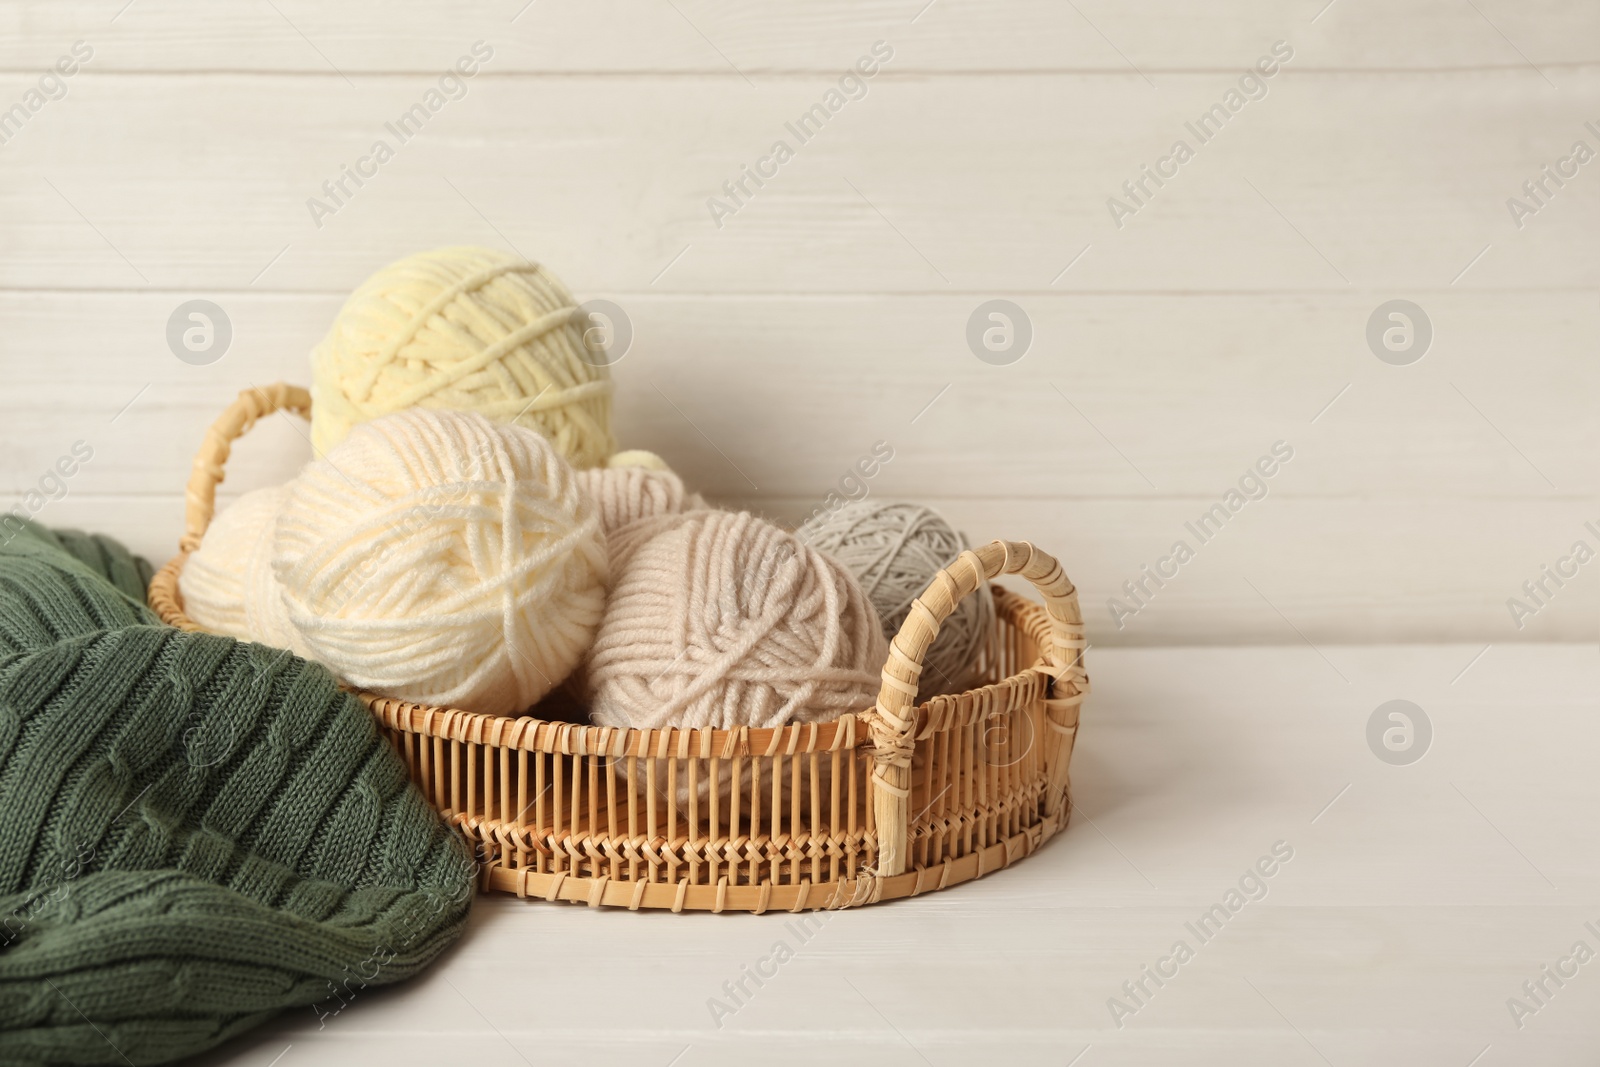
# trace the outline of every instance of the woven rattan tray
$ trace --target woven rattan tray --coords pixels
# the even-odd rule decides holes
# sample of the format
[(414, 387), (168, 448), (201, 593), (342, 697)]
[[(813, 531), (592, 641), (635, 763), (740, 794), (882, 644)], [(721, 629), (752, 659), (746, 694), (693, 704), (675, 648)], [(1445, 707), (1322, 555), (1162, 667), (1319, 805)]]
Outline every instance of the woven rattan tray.
[[(826, 723), (775, 728), (631, 730), (554, 721), (536, 716), (504, 717), (410, 703), (359, 692), (430, 801), (480, 849), (483, 887), (530, 897), (636, 908), (762, 912), (844, 907), (916, 895), (983, 876), (1026, 856), (1066, 825), (1070, 811), (1068, 768), (1088, 679), (1081, 663), (1085, 645), (1076, 591), (1054, 558), (1024, 542), (995, 541), (964, 554), (930, 583), (892, 644), (876, 706)], [(148, 602), (167, 623), (199, 630), (184, 614), (177, 575), (208, 527), (232, 443), (263, 416), (280, 410), (309, 416), (310, 396), (302, 388), (281, 384), (245, 390), (206, 433), (186, 491), (186, 528), (178, 554), (155, 575)], [(973, 665), (979, 687), (914, 705), (921, 660), (944, 618), (983, 581), (1018, 573), (1040, 591), (1043, 605), (996, 587), (997, 623)]]

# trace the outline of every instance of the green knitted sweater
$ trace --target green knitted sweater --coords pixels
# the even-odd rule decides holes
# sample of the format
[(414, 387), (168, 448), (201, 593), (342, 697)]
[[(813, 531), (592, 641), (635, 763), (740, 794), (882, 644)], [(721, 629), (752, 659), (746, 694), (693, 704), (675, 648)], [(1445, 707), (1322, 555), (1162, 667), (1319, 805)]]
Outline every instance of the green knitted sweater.
[(110, 540), (28, 526), (0, 545), (0, 1063), (160, 1064), (207, 1049), (288, 1007), (300, 1006), (326, 1019), (368, 987), (404, 979), (426, 965), (462, 932), (473, 892), (473, 855), (426, 804), (367, 711), (320, 667), (277, 650), (164, 626), (143, 603), (150, 568)]

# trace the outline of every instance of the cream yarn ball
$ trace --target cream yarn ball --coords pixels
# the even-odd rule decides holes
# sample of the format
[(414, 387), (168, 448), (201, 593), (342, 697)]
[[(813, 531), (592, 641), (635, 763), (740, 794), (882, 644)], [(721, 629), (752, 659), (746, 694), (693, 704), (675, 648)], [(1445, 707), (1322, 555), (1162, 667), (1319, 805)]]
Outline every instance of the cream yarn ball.
[(671, 469), (665, 460), (655, 453), (641, 449), (630, 449), (613, 454), (607, 461), (607, 466), (615, 468), (637, 467), (649, 470), (666, 471)]
[[(857, 578), (877, 611), (887, 637), (892, 639), (908, 616), (912, 602), (926, 589), (936, 573), (954, 561), (968, 546), (966, 540), (935, 511), (917, 504), (853, 501), (813, 517), (795, 531), (798, 539), (839, 562)], [(924, 699), (942, 693), (963, 691), (971, 681), (979, 652), (994, 626), (995, 610), (988, 582), (983, 583), (944, 621), (924, 657), (919, 696)]]
[(281, 587), (272, 566), (274, 538), (278, 517), (288, 496), (288, 484), (250, 491), (214, 517), (199, 546), (179, 573), (179, 587), (187, 617), (207, 631), (292, 651), (303, 658), (316, 659), (316, 653), (291, 623)]
[(582, 659), (604, 611), (608, 559), (592, 502), (579, 490), (574, 472), (543, 437), (518, 427), (494, 425), (480, 415), (415, 409), (362, 424), (342, 443), (283, 486), (246, 495), (219, 515), (179, 577), (186, 611), (196, 624), (287, 649), (325, 664), (339, 678), (380, 695), (492, 714), (521, 713), (561, 682)]
[(266, 590), (276, 588), (270, 565), (271, 539), (286, 491), (283, 485), (248, 491), (216, 515), (207, 529), (201, 543), (184, 564), (178, 582), (186, 616), (207, 631), (237, 638), (288, 647), (268, 638), (259, 623), (252, 628), (249, 607), (266, 603)]
[(612, 543), (613, 584), (609, 604), (585, 667), (585, 685), (596, 724), (632, 728), (775, 726), (793, 722), (819, 722), (873, 705), (888, 649), (872, 607), (849, 573), (787, 532), (748, 513), (706, 510), (656, 516), (625, 526)]
[(379, 270), (352, 293), (312, 356), (312, 440), (319, 456), (345, 438), (355, 424), (414, 406), (476, 412), (493, 421), (517, 424), (542, 433), (578, 468), (601, 465), (616, 450), (611, 429), (611, 385), (604, 352), (592, 338), (586, 318), (564, 285), (546, 268), (488, 248), (455, 247), (415, 254)]

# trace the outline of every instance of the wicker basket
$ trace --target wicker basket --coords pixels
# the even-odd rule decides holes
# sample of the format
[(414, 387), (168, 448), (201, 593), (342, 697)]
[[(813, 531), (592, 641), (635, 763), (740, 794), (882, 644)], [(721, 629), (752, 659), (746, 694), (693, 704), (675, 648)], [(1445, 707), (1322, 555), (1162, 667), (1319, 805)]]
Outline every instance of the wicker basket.
[[(430, 801), (481, 850), (483, 886), (527, 897), (639, 908), (766, 912), (843, 907), (911, 896), (983, 876), (1029, 854), (1066, 825), (1070, 811), (1068, 767), (1088, 678), (1081, 663), (1085, 645), (1076, 592), (1055, 559), (1025, 543), (994, 541), (962, 556), (930, 583), (892, 644), (877, 705), (827, 723), (770, 728), (634, 730), (591, 726), (536, 717), (504, 717), (422, 705), (360, 693)], [(186, 528), (178, 553), (151, 581), (149, 603), (166, 622), (184, 629), (199, 630), (183, 613), (177, 575), (210, 523), (232, 442), (263, 416), (281, 410), (309, 416), (310, 398), (304, 389), (280, 384), (244, 391), (205, 435), (186, 491)], [(922, 655), (959, 600), (999, 574), (1022, 574), (1043, 594), (1043, 606), (996, 587), (997, 623), (974, 668), (982, 687), (913, 706)]]

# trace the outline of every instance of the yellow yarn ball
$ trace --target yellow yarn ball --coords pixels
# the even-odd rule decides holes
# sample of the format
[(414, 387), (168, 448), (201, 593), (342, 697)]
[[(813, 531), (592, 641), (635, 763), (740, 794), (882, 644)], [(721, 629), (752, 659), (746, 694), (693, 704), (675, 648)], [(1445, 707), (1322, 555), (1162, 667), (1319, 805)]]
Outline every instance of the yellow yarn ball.
[(477, 412), (495, 423), (512, 423), (541, 433), (578, 469), (603, 465), (616, 449), (611, 428), (611, 385), (604, 352), (586, 330), (587, 320), (564, 285), (546, 268), (499, 251), (466, 246), (424, 252), (390, 264), (367, 279), (347, 300), (326, 337), (312, 353), (312, 442), (320, 455), (344, 439), (356, 424), (411, 407)]

